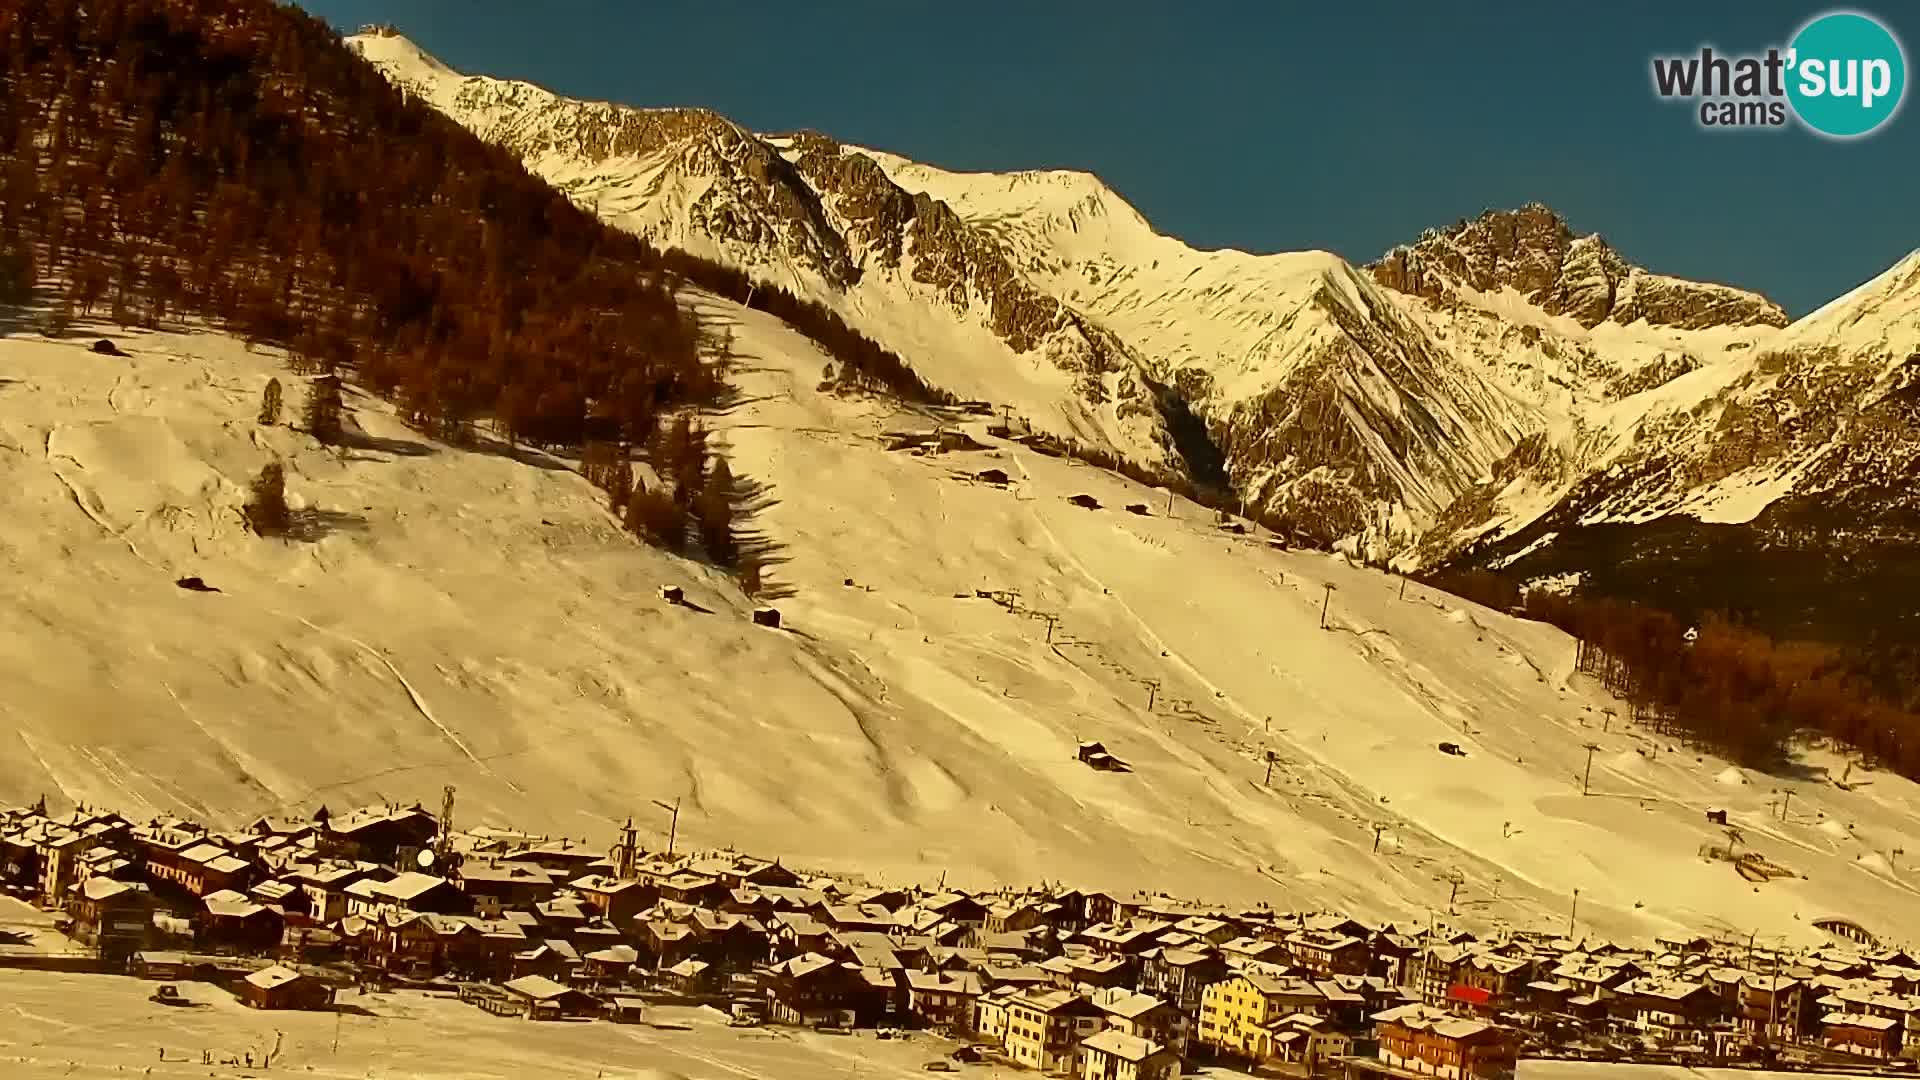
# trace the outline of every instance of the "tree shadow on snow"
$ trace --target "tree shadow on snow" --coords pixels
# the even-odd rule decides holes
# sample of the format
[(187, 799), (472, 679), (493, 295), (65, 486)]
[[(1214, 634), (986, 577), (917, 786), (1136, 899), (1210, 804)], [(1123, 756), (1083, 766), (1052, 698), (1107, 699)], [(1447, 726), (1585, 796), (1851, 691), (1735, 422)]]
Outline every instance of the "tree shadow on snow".
[(389, 455), (393, 457), (425, 457), (438, 453), (435, 448), (424, 442), (375, 436), (360, 430), (343, 431), (337, 443), (347, 450)]
[(771, 576), (768, 571), (790, 561), (785, 546), (762, 529), (741, 525), (780, 503), (770, 485), (745, 477), (736, 477), (734, 504), (735, 537), (741, 567), (754, 566), (760, 574), (760, 586), (753, 596), (756, 600), (769, 602), (796, 596), (798, 589)]

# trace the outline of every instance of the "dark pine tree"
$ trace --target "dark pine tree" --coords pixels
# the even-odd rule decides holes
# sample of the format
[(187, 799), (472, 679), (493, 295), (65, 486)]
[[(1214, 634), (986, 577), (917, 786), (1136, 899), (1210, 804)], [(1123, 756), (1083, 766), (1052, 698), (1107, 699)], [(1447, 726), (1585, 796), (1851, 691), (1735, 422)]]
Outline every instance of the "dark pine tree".
[(282, 409), (282, 389), (280, 381), (276, 378), (270, 378), (264, 389), (259, 413), (257, 419), (258, 423), (264, 426), (272, 426), (278, 424)]
[(263, 467), (251, 485), (249, 497), (244, 507), (244, 514), (249, 525), (256, 534), (264, 536), (284, 536), (291, 528), (291, 513), (286, 503), (284, 491), (284, 467), (278, 462), (271, 462)]

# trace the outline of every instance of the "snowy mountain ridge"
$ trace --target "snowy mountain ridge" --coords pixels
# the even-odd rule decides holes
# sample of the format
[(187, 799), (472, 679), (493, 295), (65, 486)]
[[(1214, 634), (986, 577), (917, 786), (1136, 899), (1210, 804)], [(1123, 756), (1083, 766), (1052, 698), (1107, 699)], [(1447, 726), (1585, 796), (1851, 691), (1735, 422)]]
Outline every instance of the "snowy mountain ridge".
[[(1538, 203), (1433, 230), (1361, 269), (1326, 251), (1270, 254), (1195, 249), (1163, 233), (1096, 175), (1066, 170), (959, 173), (812, 133), (760, 137), (711, 112), (570, 101), (529, 85), (455, 73), (397, 35), (362, 35), (349, 42), (389, 77), (481, 135), (516, 151), (532, 169), (622, 229), (735, 266), (830, 307), (946, 390), (1013, 408), (1035, 426), (1230, 487), (1309, 536), (1415, 565), (1478, 557), (1553, 520), (1644, 522), (1675, 512), (1746, 521), (1796, 491), (1821, 490), (1837, 437), (1877, 381), (1856, 376), (1884, 360), (1915, 316), (1868, 285), (1792, 326), (1776, 304), (1745, 290), (1651, 273)], [(1829, 375), (1793, 409), (1826, 415), (1781, 450), (1750, 461), (1741, 441), (1754, 409), (1774, 410), (1776, 375), (1759, 371), (1817, 351)]]

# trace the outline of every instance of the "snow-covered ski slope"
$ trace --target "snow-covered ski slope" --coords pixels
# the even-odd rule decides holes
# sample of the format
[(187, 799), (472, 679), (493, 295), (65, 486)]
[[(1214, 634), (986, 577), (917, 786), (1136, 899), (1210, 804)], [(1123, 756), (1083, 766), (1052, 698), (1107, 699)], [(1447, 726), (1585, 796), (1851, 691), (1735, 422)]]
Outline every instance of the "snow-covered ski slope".
[[(303, 391), (274, 358), (214, 332), (120, 334), (129, 358), (91, 355), (82, 339), (0, 338), (0, 801), (38, 797), (236, 821), (263, 811), (437, 797), (441, 783), (457, 784), (460, 821), (507, 823), (608, 843), (617, 818), (666, 826), (650, 800), (682, 798), (681, 837), (894, 882), (1057, 881), (1425, 921), (1459, 886), (1455, 922), (1564, 926), (1577, 887), (1580, 928), (1624, 936), (1685, 928), (1813, 937), (1811, 919), (1836, 912), (1896, 936), (1914, 917), (1914, 786), (1855, 768), (1846, 792), (1814, 773), (1791, 782), (1743, 773), (1602, 716), (1611, 702), (1571, 671), (1572, 642), (1554, 630), (1460, 603), (1326, 555), (1283, 552), (1216, 529), (1204, 510), (1092, 469), (1009, 445), (923, 457), (884, 449), (883, 432), (935, 424), (879, 402), (819, 395), (820, 352), (774, 319), (708, 298), (691, 298), (706, 320), (733, 325), (742, 403), (713, 421), (741, 474), (766, 487), (756, 525), (782, 546), (770, 574), (786, 629), (755, 628), (745, 599), (719, 574), (633, 544), (567, 463), (498, 447), (448, 448), (405, 428), (376, 400), (349, 399), (363, 436), (341, 449), (254, 420), (264, 382), (281, 374), (293, 415)], [(311, 536), (267, 541), (244, 533), (237, 511), (253, 473), (278, 456)], [(1750, 847), (1807, 877), (1755, 886), (1697, 851), (1726, 837), (1704, 817), (1724, 807)], [(1103, 741), (1132, 771), (1099, 774), (1074, 759), (1082, 739)], [(662, 605), (657, 587), (682, 583), (695, 608)], [(1794, 791), (1788, 822), (1771, 816), (1776, 789)], [(970, 478), (993, 467), (1013, 477), (1005, 490)], [(1579, 794), (1589, 741), (1594, 795)], [(190, 574), (220, 593), (176, 588)]]

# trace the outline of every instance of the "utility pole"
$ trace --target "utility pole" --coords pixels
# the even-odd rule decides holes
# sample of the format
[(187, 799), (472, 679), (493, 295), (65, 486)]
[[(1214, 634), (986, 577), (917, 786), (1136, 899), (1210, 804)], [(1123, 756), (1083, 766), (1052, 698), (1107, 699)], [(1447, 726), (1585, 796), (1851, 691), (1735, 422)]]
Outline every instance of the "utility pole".
[(1793, 794), (1791, 790), (1784, 791), (1781, 807), (1780, 818), (1783, 822), (1788, 821), (1788, 808)]
[(1046, 640), (1049, 644), (1052, 642), (1055, 625), (1059, 616), (1052, 614), (1044, 614), (1042, 617), (1047, 621), (1047, 633)]
[(1276, 756), (1273, 751), (1269, 750), (1266, 753), (1266, 762), (1267, 766), (1265, 779), (1262, 786), (1270, 787), (1272, 774)]
[(1174, 493), (1169, 489), (1167, 496), (1167, 504), (1166, 515), (1172, 518), (1174, 509)]
[(1330, 582), (1325, 584), (1325, 592), (1323, 598), (1323, 609), (1321, 615), (1320, 628), (1324, 630), (1328, 629), (1328, 624), (1327, 620), (1330, 603), (1331, 592), (1334, 590), (1334, 585)]
[(1157, 694), (1160, 684), (1158, 680), (1152, 680), (1147, 683), (1149, 694), (1147, 704), (1147, 711), (1151, 712), (1153, 710)]
[(1388, 827), (1386, 824), (1376, 822), (1372, 826), (1374, 834), (1373, 853), (1378, 853), (1382, 835)]
[(1589, 786), (1593, 753), (1600, 748), (1595, 744), (1590, 742), (1584, 746), (1587, 752), (1585, 770), (1583, 774), (1582, 791), (1583, 797), (1589, 793)]
[(671, 805), (659, 800), (653, 800), (653, 804), (664, 810), (669, 811), (671, 815), (668, 845), (666, 854), (669, 858), (673, 855), (677, 831), (677, 820), (680, 809), (681, 798), (676, 798)]
[(1567, 937), (1571, 939), (1574, 929), (1577, 912), (1578, 898), (1580, 891), (1577, 887), (1572, 890), (1572, 905), (1570, 910), (1567, 933)]
[(1406, 591), (1407, 579), (1404, 573), (1401, 577), (1398, 599), (1404, 601)]

